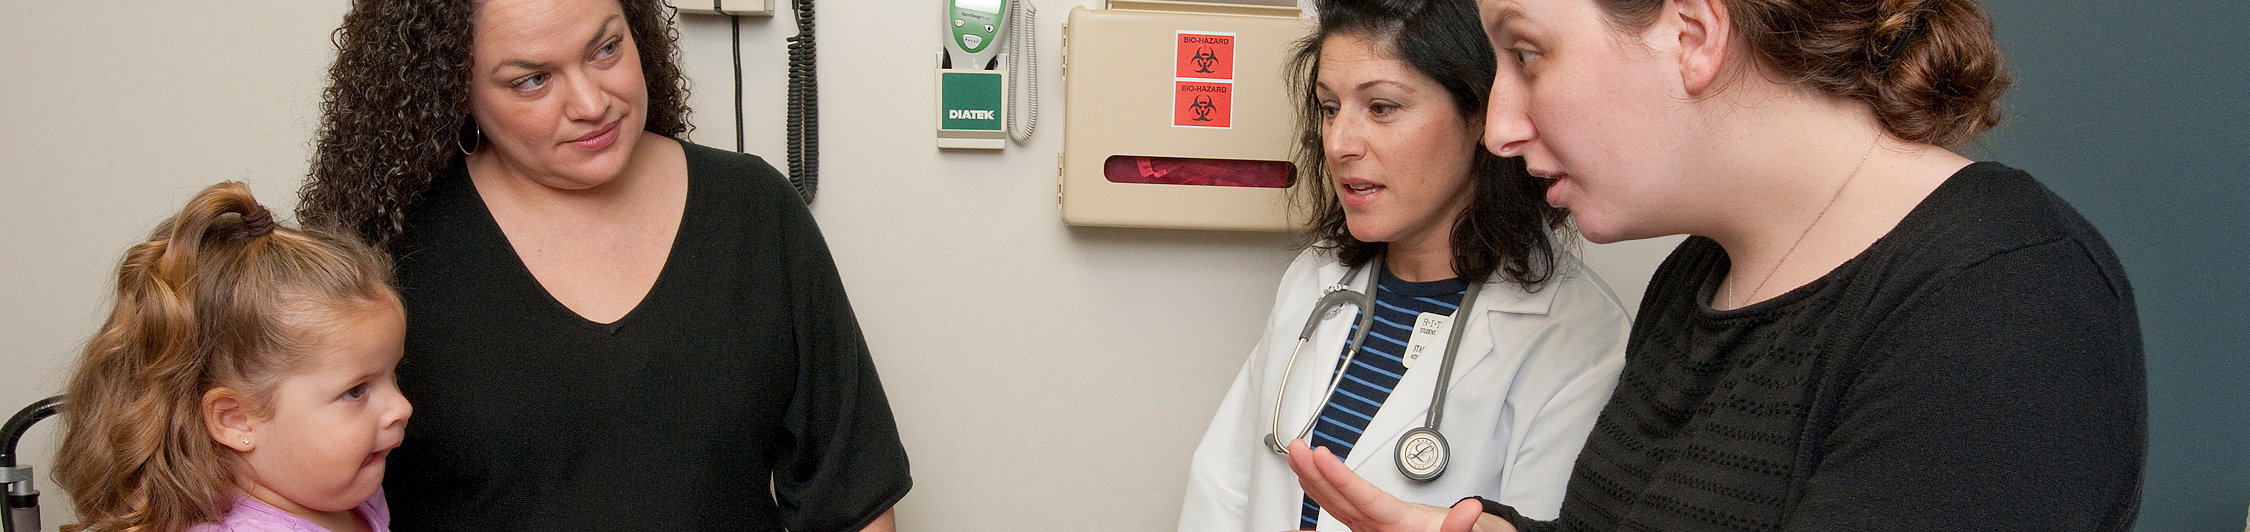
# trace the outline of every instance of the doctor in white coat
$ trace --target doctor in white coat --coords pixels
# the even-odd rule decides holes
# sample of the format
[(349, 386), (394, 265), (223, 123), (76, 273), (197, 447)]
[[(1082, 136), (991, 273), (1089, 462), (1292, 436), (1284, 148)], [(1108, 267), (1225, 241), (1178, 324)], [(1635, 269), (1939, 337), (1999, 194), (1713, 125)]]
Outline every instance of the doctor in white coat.
[[(1472, 494), (1496, 499), (1535, 517), (1554, 517), (1576, 456), (1615, 385), (1631, 320), (1613, 292), (1556, 241), (1568, 214), (1545, 204), (1545, 181), (1525, 174), (1520, 160), (1502, 160), (1479, 147), (1484, 103), (1495, 61), (1470, 0), (1322, 1), (1320, 29), (1297, 48), (1293, 80), (1306, 96), (1300, 168), (1302, 190), (1314, 213), (1311, 242), (1283, 276), (1267, 326), (1194, 454), (1179, 527), (1180, 532), (1344, 529), (1324, 512), (1312, 511), (1283, 455), (1268, 449), (1268, 434), (1285, 444), (1318, 417), (1331, 434), (1358, 434), (1344, 463), (1373, 484), (1408, 501), (1445, 506)], [(1389, 352), (1421, 352), (1372, 389), (1390, 388), (1370, 417), (1344, 424), (1318, 415), (1330, 401), (1352, 401), (1329, 391), (1359, 322), (1380, 333), (1382, 325), (1361, 319), (1358, 305), (1315, 310), (1326, 294), (1342, 288), (1376, 295), (1376, 307), (1398, 308), (1399, 288), (1447, 283), (1461, 287), (1450, 316), (1423, 313), (1411, 341), (1396, 333)], [(1411, 480), (1396, 456), (1402, 437), (1426, 424), (1448, 346), (1454, 349), (1438, 432), (1449, 445), (1449, 459), (1436, 479)], [(1318, 311), (1320, 324), (1300, 352), (1297, 337)], [(1355, 361), (1388, 356), (1359, 350)], [(1360, 344), (1382, 342), (1370, 334)]]

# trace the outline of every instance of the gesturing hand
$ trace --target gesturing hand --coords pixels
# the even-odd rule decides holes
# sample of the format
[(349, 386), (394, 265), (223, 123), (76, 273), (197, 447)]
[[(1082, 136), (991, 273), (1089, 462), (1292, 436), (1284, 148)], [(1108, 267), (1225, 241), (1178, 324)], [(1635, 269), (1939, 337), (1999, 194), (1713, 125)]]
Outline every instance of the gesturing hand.
[(1356, 532), (1517, 532), (1503, 520), (1483, 514), (1481, 503), (1467, 499), (1450, 509), (1405, 502), (1369, 483), (1348, 468), (1326, 448), (1309, 449), (1301, 439), (1290, 441), (1288, 463), (1297, 476), (1304, 492), (1318, 503), (1322, 509)]

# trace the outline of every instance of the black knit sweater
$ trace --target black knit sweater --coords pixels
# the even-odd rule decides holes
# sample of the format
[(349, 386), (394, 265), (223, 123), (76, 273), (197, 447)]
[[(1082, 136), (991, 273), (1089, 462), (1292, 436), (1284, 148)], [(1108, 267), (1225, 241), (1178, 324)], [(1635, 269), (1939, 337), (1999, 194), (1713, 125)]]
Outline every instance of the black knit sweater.
[(2128, 530), (2135, 517), (2146, 436), (2142, 347), (2132, 292), (2113, 253), (2091, 225), (2025, 173), (1991, 162), (1962, 169), (1867, 251), (1811, 284), (1746, 308), (1716, 312), (1708, 304), (1730, 265), (1726, 252), (1708, 238), (1688, 238), (1654, 276), (1630, 338), (1627, 367), (1575, 466), (1558, 521), (1541, 523), (1495, 509), (1525, 531), (1578, 530), (1746, 531), (1751, 530)]
[(441, 177), (411, 214), (399, 260), (399, 283), (408, 318), (405, 354), (397, 369), (400, 386), (416, 407), (405, 444), (391, 455), (385, 487), (397, 531), (857, 531), (891, 507), (912, 487), (908, 464), (881, 384), (827, 247), (810, 213), (783, 176), (759, 158), (682, 142), (689, 187), (680, 225), (661, 274), (632, 312), (610, 323), (593, 323), (553, 298), (524, 264), (463, 169)]

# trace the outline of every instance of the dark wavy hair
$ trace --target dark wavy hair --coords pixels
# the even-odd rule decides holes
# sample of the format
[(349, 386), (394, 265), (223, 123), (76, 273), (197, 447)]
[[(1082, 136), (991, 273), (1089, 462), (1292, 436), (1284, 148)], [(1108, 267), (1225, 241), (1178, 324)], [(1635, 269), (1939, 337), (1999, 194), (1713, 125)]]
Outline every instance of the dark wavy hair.
[[(471, 81), (473, 22), (481, 0), (356, 0), (332, 38), (338, 52), (329, 72), (313, 159), (307, 180), (300, 191), (299, 218), (306, 226), (330, 227), (358, 235), (382, 250), (394, 251), (408, 210), (418, 203), (435, 177), (461, 163), (465, 146), (471, 146), (468, 85)], [(688, 83), (678, 64), (673, 12), (660, 0), (620, 0), (622, 11), (639, 53), (648, 96), (646, 131), (677, 138), (689, 130)]]
[[(1304, 174), (1318, 179), (1297, 179), (1295, 199), (1311, 217), (1307, 245), (1332, 247), (1343, 264), (1356, 267), (1382, 254), (1387, 247), (1382, 242), (1363, 242), (1350, 235), (1345, 213), (1330, 181), (1321, 134), (1324, 119), (1317, 93), (1319, 59), (1325, 38), (1362, 35), (1377, 43), (1377, 49), (1440, 83), (1465, 119), (1482, 115), (1496, 69), (1495, 55), (1480, 24), (1473, 0), (1332, 0), (1319, 2), (1319, 29), (1296, 45), (1289, 66), (1290, 86), (1300, 95), (1298, 141), (1294, 154)], [(1559, 259), (1557, 234), (1569, 226), (1568, 211), (1545, 204), (1544, 193), (1551, 182), (1528, 175), (1522, 158), (1502, 158), (1482, 149), (1475, 150), (1471, 167), (1472, 200), (1450, 230), (1454, 272), (1465, 281), (1476, 282), (1500, 272), (1509, 280), (1534, 291), (1555, 272)]]

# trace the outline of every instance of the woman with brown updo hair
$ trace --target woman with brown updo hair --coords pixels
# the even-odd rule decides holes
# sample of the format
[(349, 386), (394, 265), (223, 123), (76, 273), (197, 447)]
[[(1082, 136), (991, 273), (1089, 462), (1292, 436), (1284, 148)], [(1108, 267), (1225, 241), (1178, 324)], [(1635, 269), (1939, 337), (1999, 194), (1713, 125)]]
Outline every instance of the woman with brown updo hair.
[(314, 164), (299, 207), (307, 223), (346, 228), (393, 253), (409, 323), (399, 382), (421, 409), (384, 482), (398, 530), (892, 530), (891, 507), (911, 488), (906, 459), (871, 359), (820, 232), (788, 180), (757, 157), (683, 143), (688, 109), (667, 8), (658, 0), (358, 0), (339, 29)]
[(1668, 530), (2129, 530), (2134, 523), (2146, 437), (2146, 392), (2137, 314), (2127, 278), (2107, 243), (2071, 207), (2021, 170), (1965, 158), (1950, 150), (1995, 125), (2007, 76), (1986, 11), (1974, 0), (1480, 0), (1480, 15), (1501, 63), (1488, 108), (1484, 145), (1499, 156), (1524, 156), (1530, 173), (1553, 180), (1546, 199), (1573, 212), (1582, 234), (1597, 242), (1689, 234), (1653, 277), (1628, 342), (1626, 368), (1577, 461), (1557, 521), (1526, 520), (1513, 506), (1467, 499), (1450, 509), (1404, 503), (1351, 474), (1324, 451), (1290, 453), (1306, 493), (1355, 530)]

